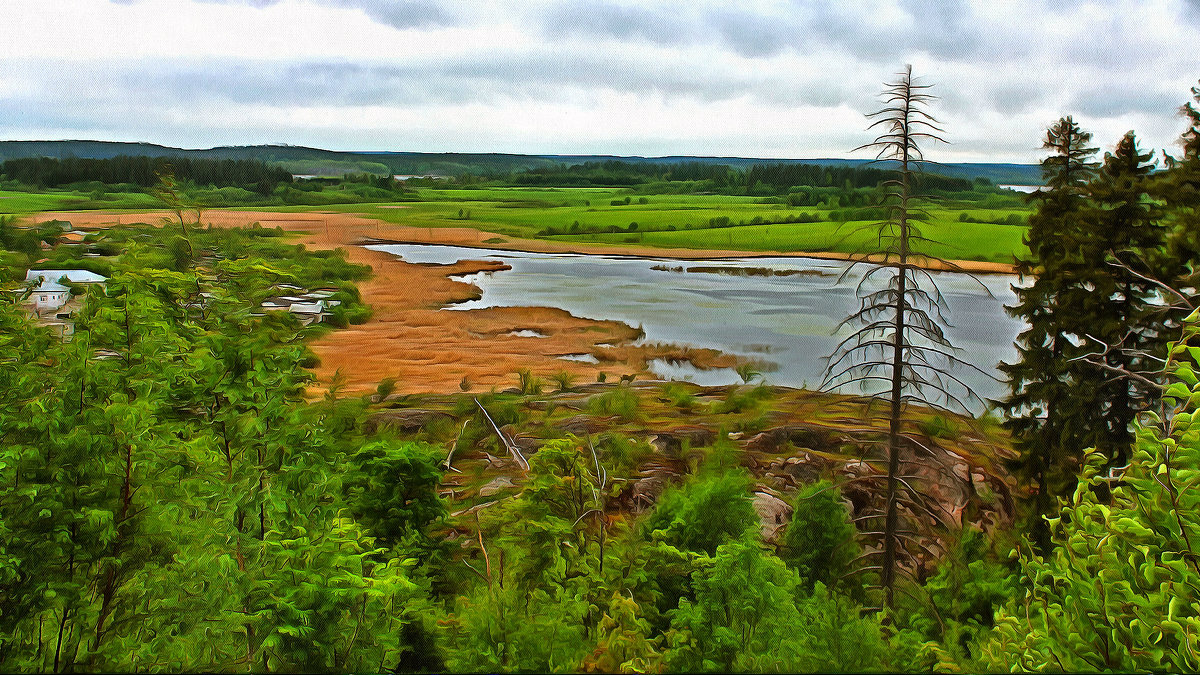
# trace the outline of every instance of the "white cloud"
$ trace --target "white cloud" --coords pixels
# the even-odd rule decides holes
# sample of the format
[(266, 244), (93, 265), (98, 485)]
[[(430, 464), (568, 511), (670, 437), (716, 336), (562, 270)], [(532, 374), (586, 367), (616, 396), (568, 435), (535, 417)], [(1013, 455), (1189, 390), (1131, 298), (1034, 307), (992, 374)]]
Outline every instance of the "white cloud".
[(1074, 114), (1106, 145), (1133, 127), (1149, 148), (1170, 147), (1182, 127), (1174, 112), (1200, 73), (1186, 45), (1200, 43), (1196, 9), (1190, 0), (1063, 4), (1040, 0), (945, 2), (926, 0), (829, 3), (801, 0), (650, 3), (602, 0), (587, 3), (541, 0), (436, 4), (414, 0), (57, 0), (8, 0), (0, 34), (0, 138), (95, 137), (194, 146), (277, 141), (342, 149), (558, 153), (693, 154), (794, 157), (843, 156), (869, 138), (862, 115), (878, 105), (875, 94), (908, 61), (942, 98), (933, 107), (953, 145), (929, 150), (930, 157), (950, 161), (1038, 161), (1044, 128), (1061, 115)]

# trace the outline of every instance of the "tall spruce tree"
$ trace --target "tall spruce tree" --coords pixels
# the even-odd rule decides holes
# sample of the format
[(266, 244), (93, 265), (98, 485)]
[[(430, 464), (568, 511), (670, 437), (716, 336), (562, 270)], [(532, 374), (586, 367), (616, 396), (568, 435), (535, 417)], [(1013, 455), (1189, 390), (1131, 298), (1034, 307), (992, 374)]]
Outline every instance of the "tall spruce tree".
[(1141, 154), (1132, 130), (1122, 138), (1087, 187), (1092, 206), (1087, 230), (1081, 235), (1079, 284), (1072, 289), (1071, 307), (1077, 309), (1062, 317), (1076, 321), (1084, 339), (1083, 348), (1092, 352), (1076, 358), (1072, 371), (1073, 380), (1091, 393), (1096, 407), (1081, 410), (1092, 416), (1090, 445), (1095, 447), (1116, 466), (1125, 465), (1133, 439), (1132, 424), (1138, 411), (1149, 408), (1158, 397), (1158, 387), (1152, 377), (1160, 368), (1164, 354), (1163, 307), (1157, 300), (1161, 288), (1152, 280), (1163, 276), (1162, 248), (1165, 237), (1161, 207), (1148, 197), (1153, 153)]
[(1049, 128), (1043, 147), (1053, 152), (1041, 164), (1047, 188), (1033, 194), (1039, 206), (1029, 220), (1029, 230), (1025, 238), (1031, 256), (1017, 263), (1022, 281), (1033, 276), (1030, 286), (1013, 286), (1019, 302), (1007, 310), (1030, 326), (1017, 337), (1019, 358), (1014, 364), (1002, 363), (999, 369), (1007, 375), (1011, 394), (999, 403), (1009, 416), (1004, 425), (1011, 431), (1020, 456), (1014, 468), (1034, 490), (1029, 528), (1038, 547), (1045, 552), (1051, 547), (1050, 534), (1043, 517), (1053, 511), (1056, 497), (1073, 491), (1078, 464), (1087, 435), (1077, 427), (1079, 409), (1091, 405), (1087, 392), (1079, 391), (1070, 378), (1070, 360), (1079, 354), (1068, 336), (1069, 295), (1080, 287), (1082, 221), (1089, 215), (1085, 189), (1096, 168), (1091, 159), (1097, 149), (1089, 146), (1092, 137), (1067, 116)]

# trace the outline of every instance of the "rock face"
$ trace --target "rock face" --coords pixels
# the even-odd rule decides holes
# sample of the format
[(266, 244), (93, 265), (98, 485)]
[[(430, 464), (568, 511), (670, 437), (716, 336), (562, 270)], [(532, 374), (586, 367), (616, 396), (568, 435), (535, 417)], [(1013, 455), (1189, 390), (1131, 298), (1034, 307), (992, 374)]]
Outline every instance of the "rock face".
[(537, 452), (544, 441), (536, 437), (519, 432), (513, 425), (506, 425), (500, 429), (510, 441), (520, 450), (523, 455), (527, 457)]
[(672, 456), (678, 455), (681, 451), (685, 440), (690, 447), (697, 448), (711, 445), (715, 440), (716, 436), (713, 431), (704, 427), (687, 425), (689, 426), (680, 426), (658, 433), (651, 438), (650, 442), (658, 452)]
[(791, 424), (774, 427), (755, 435), (746, 442), (746, 451), (769, 452), (775, 452), (785, 443), (789, 442), (794, 446), (800, 448), (826, 448), (835, 446), (834, 435), (828, 430), (815, 426)]
[(480, 488), (479, 493), (480, 497), (489, 497), (507, 489), (516, 487), (514, 483), (506, 476), (499, 476)]
[(776, 496), (763, 491), (755, 491), (753, 501), (753, 505), (759, 517), (761, 524), (761, 536), (765, 542), (774, 542), (782, 530), (790, 520), (793, 509), (783, 500)]
[(581, 414), (564, 420), (558, 423), (557, 427), (563, 431), (578, 436), (584, 436), (602, 432), (610, 428), (610, 425), (603, 420), (598, 419), (588, 415)]
[(446, 413), (438, 411), (415, 409), (399, 409), (397, 410), (385, 410), (371, 414), (364, 423), (364, 430), (368, 435), (376, 433), (379, 429), (387, 427), (406, 433), (416, 433), (434, 421), (441, 420), (448, 422), (453, 422), (453, 417)]

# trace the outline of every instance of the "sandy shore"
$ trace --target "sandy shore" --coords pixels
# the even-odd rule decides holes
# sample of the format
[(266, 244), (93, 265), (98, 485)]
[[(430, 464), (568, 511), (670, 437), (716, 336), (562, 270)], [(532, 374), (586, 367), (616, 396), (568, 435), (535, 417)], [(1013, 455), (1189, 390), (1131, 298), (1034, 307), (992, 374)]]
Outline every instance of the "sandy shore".
[[(295, 233), (297, 241), (315, 249), (344, 248), (350, 261), (371, 266), (375, 275), (359, 285), (364, 300), (374, 311), (369, 322), (332, 332), (310, 344), (322, 363), (314, 370), (319, 382), (326, 383), (340, 370), (349, 392), (372, 390), (383, 377), (396, 378), (396, 391), (403, 393), (458, 391), (462, 386), (476, 391), (517, 385), (516, 370), (526, 367), (544, 380), (563, 370), (580, 383), (594, 381), (602, 371), (612, 380), (624, 374), (647, 378), (646, 361), (656, 358), (686, 358), (699, 367), (730, 367), (736, 359), (713, 351), (664, 346), (630, 346), (638, 331), (620, 322), (579, 319), (562, 310), (540, 307), (502, 308), (448, 312), (440, 307), (478, 297), (479, 288), (447, 277), (503, 267), (499, 262), (463, 261), (451, 266), (408, 264), (391, 255), (356, 245), (371, 240), (543, 252), (562, 252), (686, 259), (783, 256), (846, 259), (845, 255), (656, 248), (516, 239), (468, 228), (415, 228), (344, 213), (209, 210), (203, 213), (202, 222), (222, 228), (257, 223)], [(36, 220), (62, 219), (84, 228), (138, 222), (159, 223), (168, 213), (61, 212), (36, 214)], [(978, 273), (1011, 273), (1010, 265), (961, 261), (961, 269)], [(559, 359), (560, 355), (591, 354), (602, 362), (595, 364)]]

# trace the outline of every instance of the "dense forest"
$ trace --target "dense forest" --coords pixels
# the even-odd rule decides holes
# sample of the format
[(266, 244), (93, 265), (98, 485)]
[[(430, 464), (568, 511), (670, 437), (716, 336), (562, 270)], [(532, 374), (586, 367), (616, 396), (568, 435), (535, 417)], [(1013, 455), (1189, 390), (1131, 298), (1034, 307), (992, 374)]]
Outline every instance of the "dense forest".
[[(1200, 88), (1195, 88), (1181, 154), (1158, 171), (1131, 131), (1098, 161), (1091, 136), (1067, 116), (1047, 130), (1044, 189), (1035, 194), (1015, 315), (1026, 321), (1018, 361), (1003, 367), (1012, 392), (998, 404), (1013, 445), (1017, 519), (983, 517), (997, 497), (967, 469), (968, 506), (949, 528), (936, 498), (896, 489), (955, 424), (979, 424), (898, 396), (890, 411), (868, 405), (856, 440), (831, 443), (874, 471), (850, 479), (815, 470), (788, 499), (792, 514), (778, 535), (767, 539), (753, 501), (758, 469), (728, 434), (671, 447), (681, 474), (645, 501), (627, 491), (640, 468), (666, 461), (641, 439), (579, 423), (524, 453), (502, 429), (549, 418), (558, 404), (525, 374), (517, 392), (458, 396), (416, 427), (378, 423), (382, 406), (404, 421), (407, 403), (383, 382), (374, 396), (346, 396), (338, 381), (313, 383), (306, 338), (329, 327), (303, 326), (287, 312), (263, 311), (263, 301), (286, 288), (330, 288), (343, 303), (343, 323), (367, 318), (355, 284), (370, 273), (339, 255), (286, 244), (276, 229), (204, 229), (198, 221), (113, 228), (53, 255), (52, 265), (102, 264), (107, 284), (75, 289), (81, 302), (69, 342), (34, 324), (21, 304), (23, 274), (57, 231), (0, 224), (7, 291), (0, 307), (0, 670), (65, 672), (142, 670), (271, 672), (556, 671), (1200, 671), (1200, 436), (1193, 425), (1200, 402), (1200, 119)], [(818, 180), (879, 186), (885, 196), (882, 244), (921, 245), (908, 229), (912, 194), (958, 188), (957, 179), (910, 181), (906, 137), (901, 170), (885, 175), (824, 172)], [(454, 511), (443, 487), (464, 455), (518, 479), (487, 484), (503, 496)], [(635, 387), (609, 383), (584, 405), (594, 419), (634, 419), (641, 413)], [(863, 297), (868, 330), (879, 306), (910, 317), (922, 291), (903, 282)], [(714, 409), (751, 409), (773, 395), (768, 386), (732, 388)], [(775, 189), (810, 169), (761, 167), (744, 175)], [(679, 417), (700, 410), (694, 396), (677, 387), (660, 393)], [(921, 278), (902, 247), (891, 264), (902, 280)], [(185, 201), (169, 182), (154, 187), (169, 206)], [(902, 323), (883, 346), (901, 355)], [(596, 165), (578, 172), (630, 172), (627, 167)], [(936, 314), (918, 328), (937, 338)], [(826, 457), (832, 449), (807, 447), (805, 456)], [(867, 495), (863, 518), (850, 495)], [(916, 355), (895, 372), (917, 372)], [(920, 425), (897, 417), (922, 413)]]
[[(288, 145), (225, 146), (201, 150), (192, 150), (145, 143), (129, 143), (94, 141), (0, 141), (0, 160), (41, 157), (106, 159), (122, 156), (173, 157), (215, 160), (248, 160), (261, 161), (301, 175), (338, 176), (348, 173), (364, 173), (424, 176), (460, 177), (464, 175), (503, 175), (541, 168), (559, 169), (571, 165), (612, 161), (628, 163), (723, 165), (744, 171), (751, 165), (779, 163), (783, 160), (730, 157), (624, 157), (577, 155), (524, 155), (492, 153), (342, 152)], [(982, 177), (995, 183), (1028, 184), (1036, 182), (1039, 177), (1036, 165), (951, 163), (938, 165), (937, 172), (954, 177), (971, 179)], [(793, 159), (785, 162), (833, 167), (862, 167), (869, 159)]]
[[(514, 185), (545, 186), (647, 186), (648, 192), (658, 188), (669, 192), (667, 184), (687, 184), (689, 191), (760, 195), (786, 195), (793, 187), (840, 188), (851, 191), (857, 188), (875, 188), (891, 175), (886, 169), (867, 166), (822, 166), (817, 164), (777, 163), (754, 164), (742, 170), (726, 164), (691, 162), (664, 164), (649, 162), (632, 163), (615, 160), (530, 169), (519, 173), (499, 174), (490, 177)], [(941, 192), (967, 192), (977, 185), (990, 186), (990, 181), (980, 178), (978, 183), (962, 178), (951, 178), (932, 173), (923, 173), (920, 179), (926, 190)]]
[(178, 179), (201, 185), (217, 187), (247, 187), (268, 196), (280, 183), (292, 183), (292, 176), (288, 172), (255, 160), (213, 160), (176, 157), (119, 156), (111, 159), (46, 158), (48, 157), (12, 159), (0, 164), (0, 177), (36, 188), (59, 187), (82, 183), (98, 182), (108, 185), (128, 184), (148, 189), (158, 184), (160, 175), (170, 173)]

